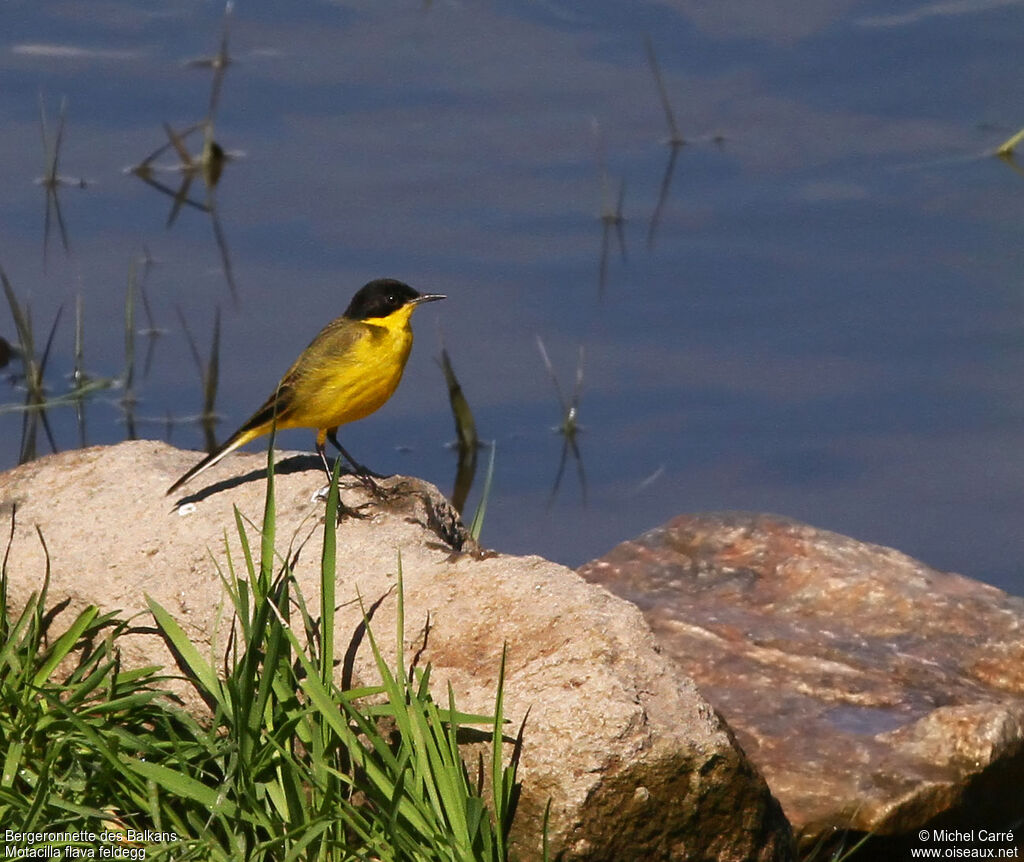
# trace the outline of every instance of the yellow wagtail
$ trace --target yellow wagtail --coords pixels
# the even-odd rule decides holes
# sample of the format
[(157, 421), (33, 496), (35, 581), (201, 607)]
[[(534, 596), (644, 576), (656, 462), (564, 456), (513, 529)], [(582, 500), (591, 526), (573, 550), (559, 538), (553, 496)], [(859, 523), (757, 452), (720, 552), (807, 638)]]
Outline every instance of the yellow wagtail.
[(330, 322), (313, 340), (284, 375), (275, 391), (257, 411), (217, 449), (189, 470), (167, 490), (170, 495), (195, 476), (247, 442), (270, 432), (276, 421), (277, 429), (304, 427), (316, 429), (316, 448), (330, 477), (331, 472), (325, 453), (325, 443), (329, 439), (358, 472), (364, 472), (341, 445), (336, 435), (339, 426), (364, 418), (379, 409), (392, 395), (400, 382), (413, 342), (410, 318), (418, 304), (447, 298), (439, 294), (421, 294), (402, 282), (391, 279), (378, 279), (368, 283), (357, 292), (343, 315)]

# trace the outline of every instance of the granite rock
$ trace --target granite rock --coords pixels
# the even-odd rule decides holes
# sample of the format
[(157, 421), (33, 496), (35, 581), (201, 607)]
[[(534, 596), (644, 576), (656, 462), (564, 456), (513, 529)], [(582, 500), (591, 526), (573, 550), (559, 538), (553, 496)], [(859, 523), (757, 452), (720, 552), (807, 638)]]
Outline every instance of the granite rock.
[[(762, 777), (737, 747), (728, 728), (673, 661), (663, 655), (637, 607), (545, 559), (479, 552), (438, 490), (417, 480), (393, 477), (380, 483), (393, 493), (388, 504), (377, 504), (351, 477), (343, 481), (342, 498), (349, 507), (369, 503), (363, 519), (344, 519), (337, 532), (337, 643), (347, 645), (363, 619), (356, 598), (378, 603), (372, 623), (379, 632), (395, 632), (395, 580), (400, 554), (405, 590), (407, 664), (422, 649), (419, 661), (432, 663), (435, 693), (451, 682), (460, 709), (490, 712), (503, 644), (508, 646), (505, 711), (515, 727), (529, 711), (520, 775), (524, 785), (515, 838), (522, 859), (538, 859), (540, 827), (546, 802), (551, 799), (550, 846), (563, 859), (787, 860), (791, 855), (791, 832)], [(157, 442), (139, 441), (54, 455), (0, 475), (0, 513), (7, 522), (17, 504), (15, 533), (7, 564), (15, 606), (39, 585), (46, 565), (36, 526), (46, 541), (51, 566), (50, 601), (70, 600), (69, 613), (91, 603), (129, 615), (144, 612), (147, 594), (171, 612), (194, 641), (220, 655), (226, 633), (220, 576), (229, 552), (237, 564), (242, 560), (233, 507), (251, 524), (260, 524), (265, 492), (265, 455), (231, 455), (187, 488), (184, 501), (165, 498), (164, 489), (198, 457)], [(276, 478), (278, 549), (293, 559), (296, 578), (315, 613), (324, 505), (312, 497), (324, 482), (317, 458), (281, 456)], [(159, 637), (139, 635), (122, 650), (125, 667), (172, 663)], [(351, 666), (354, 681), (375, 681), (372, 657), (364, 643)]]

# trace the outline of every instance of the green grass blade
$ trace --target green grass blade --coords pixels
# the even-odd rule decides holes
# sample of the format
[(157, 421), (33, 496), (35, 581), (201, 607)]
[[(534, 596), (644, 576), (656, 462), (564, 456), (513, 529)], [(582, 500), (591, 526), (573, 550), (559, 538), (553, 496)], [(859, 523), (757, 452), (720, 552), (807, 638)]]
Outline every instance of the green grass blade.
[(165, 790), (177, 796), (193, 800), (201, 805), (218, 811), (232, 817), (237, 816), (247, 817), (246, 813), (241, 811), (232, 803), (224, 799), (217, 788), (212, 788), (173, 769), (162, 765), (139, 760), (128, 760), (126, 766), (144, 778), (154, 782)]
[(5, 754), (2, 774), (0, 774), (0, 787), (7, 788), (13, 787), (14, 782), (21, 768), (24, 749), (24, 743), (19, 740), (11, 740), (8, 744), (7, 750)]
[(190, 674), (205, 695), (214, 701), (223, 709), (228, 709), (230, 705), (214, 668), (205, 660), (177, 622), (162, 606), (146, 594), (146, 601), (157, 625), (185, 666), (184, 670)]
[(996, 149), (996, 154), (1004, 158), (1013, 156), (1018, 145), (1024, 138), (1024, 129), (1021, 129)]
[(341, 457), (335, 460), (326, 507), (323, 545), (321, 559), (321, 618), (320, 635), (321, 639), (320, 676), (325, 687), (329, 687), (333, 679), (334, 661), (334, 638), (336, 595), (335, 583), (336, 573), (336, 536), (337, 514), (339, 502), (339, 481), (341, 465)]
[(485, 481), (480, 501), (475, 512), (469, 528), (470, 534), (474, 540), (479, 541), (482, 530), (488, 502), (491, 492), (496, 452), (496, 440), (490, 444), (490, 453)]
[(67, 656), (77, 644), (82, 633), (88, 628), (99, 612), (97, 606), (90, 606), (83, 610), (72, 624), (54, 643), (32, 680), (32, 685), (37, 687), (47, 680), (52, 672)]
[(18, 301), (11, 284), (5, 272), (0, 267), (0, 278), (15, 326), (18, 337), (20, 350), (24, 361), (34, 360), (34, 345), (31, 327), (27, 313), (23, 311)]
[(275, 553), (274, 549), (275, 545), (276, 520), (274, 478), (275, 467), (274, 456), (274, 448), (276, 437), (276, 414), (268, 438), (267, 465), (267, 480), (264, 513), (261, 535), (261, 557), (259, 577), (261, 598), (267, 594), (272, 578)]

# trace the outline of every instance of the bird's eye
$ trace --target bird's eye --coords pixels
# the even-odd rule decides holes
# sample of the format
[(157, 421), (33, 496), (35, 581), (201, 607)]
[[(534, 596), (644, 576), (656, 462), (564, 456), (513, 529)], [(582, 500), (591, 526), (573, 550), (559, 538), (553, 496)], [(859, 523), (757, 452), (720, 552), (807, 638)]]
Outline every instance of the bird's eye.
[(393, 293), (392, 295), (388, 295), (387, 300), (388, 304), (394, 306), (398, 305), (398, 299)]

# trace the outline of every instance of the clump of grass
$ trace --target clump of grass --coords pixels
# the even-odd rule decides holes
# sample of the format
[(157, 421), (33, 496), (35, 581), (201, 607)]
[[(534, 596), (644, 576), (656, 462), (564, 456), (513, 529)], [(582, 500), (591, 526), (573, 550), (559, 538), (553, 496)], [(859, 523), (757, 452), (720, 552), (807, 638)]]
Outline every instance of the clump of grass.
[[(382, 683), (343, 691), (333, 681), (335, 661), (334, 626), (335, 521), (338, 507), (337, 464), (327, 504), (319, 619), (312, 617), (285, 562), (272, 577), (274, 534), (273, 480), (270, 472), (258, 565), (240, 516), (238, 527), (248, 579), (229, 573), (224, 580), (236, 611), (237, 635), (223, 680), (164, 609), (149, 600), (157, 624), (178, 656), (185, 676), (193, 681), (214, 712), (214, 725), (235, 743), (230, 757), (211, 764), (205, 756), (197, 777), (213, 769), (212, 782), (139, 760), (130, 767), (164, 790), (191, 800), (203, 817), (203, 852), (220, 851), (214, 858), (253, 858), (508, 859), (507, 841), (518, 792), (515, 777), (519, 742), (507, 767), (501, 759), (502, 710), (500, 688), (493, 717), (460, 714), (449, 688), (447, 709), (435, 703), (429, 691), (430, 667), (403, 670), (404, 643), (401, 568), (398, 583), (397, 667), (391, 668), (383, 656), (366, 615), (365, 631)], [(474, 783), (460, 757), (457, 736), (460, 726), (490, 724), (498, 752), (492, 768), (493, 811), (484, 803), (482, 774)], [(174, 830), (196, 835), (196, 824), (184, 821)]]
[(131, 787), (125, 785), (122, 752), (132, 752), (141, 757), (161, 757), (163, 741), (198, 726), (164, 697), (161, 684), (165, 680), (154, 667), (123, 671), (116, 641), (131, 629), (129, 623), (91, 605), (80, 612), (65, 629), (59, 631), (55, 621), (68, 604), (66, 600), (48, 609), (49, 557), (40, 590), (32, 593), (18, 616), (10, 614), (8, 562), (17, 514), (12, 513), (10, 534), (0, 574), (0, 821), (15, 831), (31, 832), (56, 828), (72, 831), (111, 820), (111, 812), (131, 806)]
[[(288, 565), (274, 553), (273, 462), (257, 551), (240, 514), (235, 517), (243, 558), (238, 568), (230, 556), (223, 578), (236, 617), (223, 667), (215, 667), (162, 606), (147, 599), (156, 627), (175, 653), (182, 675), (211, 707), (211, 721), (198, 723), (164, 695), (155, 667), (123, 673), (115, 644), (128, 625), (90, 606), (65, 631), (53, 637), (55, 611), (44, 612), (47, 582), (16, 621), (7, 616), (6, 555), (0, 584), (0, 699), (0, 757), (0, 821), (15, 831), (87, 829), (120, 832), (127, 841), (149, 829), (145, 858), (221, 860), (506, 860), (519, 790), (516, 774), (523, 739), (521, 727), (506, 761), (503, 734), (503, 656), (493, 716), (460, 713), (450, 686), (442, 705), (431, 694), (429, 666), (404, 668), (404, 597), (399, 559), (394, 667), (387, 662), (364, 612), (364, 631), (380, 677), (379, 684), (343, 690), (335, 681), (334, 588), (339, 469), (336, 465), (327, 506), (318, 618), (310, 612)], [(460, 755), (459, 736), (470, 725), (482, 725), (493, 743), (489, 770), (480, 762), (473, 776)], [(70, 661), (73, 670), (57, 674)]]

